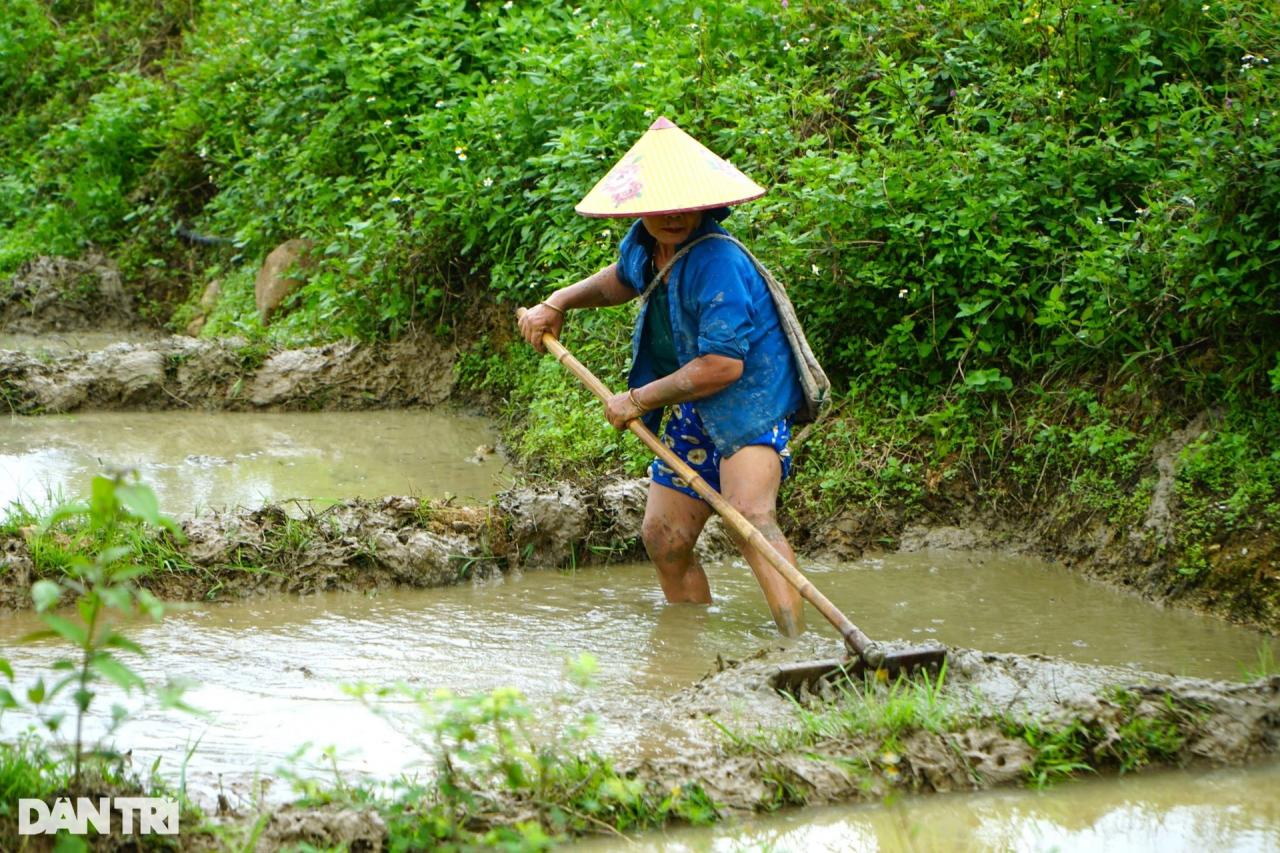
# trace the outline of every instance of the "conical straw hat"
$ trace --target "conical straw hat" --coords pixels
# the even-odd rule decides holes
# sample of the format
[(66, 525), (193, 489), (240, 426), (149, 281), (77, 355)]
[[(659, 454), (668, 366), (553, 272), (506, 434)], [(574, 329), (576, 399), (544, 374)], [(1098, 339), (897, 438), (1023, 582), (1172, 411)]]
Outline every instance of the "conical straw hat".
[(634, 217), (710, 209), (747, 201), (760, 197), (767, 191), (665, 118), (661, 116), (650, 128), (593, 188), (574, 209), (587, 217)]

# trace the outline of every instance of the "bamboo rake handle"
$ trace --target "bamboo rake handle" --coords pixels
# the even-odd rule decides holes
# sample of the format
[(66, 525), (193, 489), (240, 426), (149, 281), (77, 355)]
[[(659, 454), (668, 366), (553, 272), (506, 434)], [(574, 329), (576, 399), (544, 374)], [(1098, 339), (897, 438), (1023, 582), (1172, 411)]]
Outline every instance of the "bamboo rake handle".
[[(861, 657), (873, 647), (871, 640), (859, 629), (762, 535), (758, 529), (658, 438), (637, 418), (627, 423), (627, 428), (661, 459), (687, 481), (739, 535), (764, 556), (777, 571), (838, 630), (851, 650)], [(556, 358), (558, 362), (572, 373), (603, 403), (614, 394), (560, 343), (550, 332), (543, 334), (542, 343)], [(523, 317), (526, 308), (517, 310), (517, 318)]]

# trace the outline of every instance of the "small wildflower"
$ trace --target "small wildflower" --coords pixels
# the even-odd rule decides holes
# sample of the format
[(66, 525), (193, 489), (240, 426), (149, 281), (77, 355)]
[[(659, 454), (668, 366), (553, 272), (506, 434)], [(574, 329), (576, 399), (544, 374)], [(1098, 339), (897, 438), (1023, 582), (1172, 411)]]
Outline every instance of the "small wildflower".
[(781, 0), (781, 8), (785, 10), (789, 8), (789, 0)]
[(1099, 103), (1105, 103), (1108, 99), (1104, 96), (1102, 96), (1098, 98)]
[(505, 10), (510, 10), (513, 8), (514, 4), (513, 0), (508, 0), (504, 3), (502, 8)]
[(467, 155), (464, 151), (464, 153), (459, 153), (457, 156), (459, 161), (466, 161), (467, 159)]
[(646, 108), (643, 113), (645, 117), (651, 117), (655, 111), (651, 108)]
[(811, 264), (811, 270), (812, 274), (816, 275), (820, 274), (820, 267), (816, 264)]
[(398, 204), (403, 202), (402, 198), (398, 196), (393, 196), (388, 200), (393, 204)]
[(445, 107), (445, 101), (441, 100), (437, 100), (434, 106), (438, 109)]
[(383, 121), (384, 128), (385, 127), (391, 127), (393, 122), (389, 119)]
[(1208, 12), (1210, 8), (1209, 4), (1205, 4), (1201, 6), (1201, 11), (1204, 12)]
[(491, 177), (487, 177), (482, 180), (482, 185), (487, 188), (493, 186), (493, 181)]
[(908, 288), (901, 288), (898, 292), (898, 299), (904, 299), (908, 296), (909, 292)]
[(811, 40), (807, 37), (802, 37), (798, 39), (798, 43), (802, 44), (809, 44)]
[(646, 67), (646, 63), (642, 61), (634, 61), (633, 64), (633, 68), (640, 69)]
[(455, 146), (455, 153), (459, 161), (465, 161), (467, 158), (467, 156), (465, 148), (461, 146)]
[(366, 103), (371, 103), (376, 101), (376, 96), (372, 95), (371, 95), (366, 98)]
[(610, 229), (606, 228), (600, 232), (601, 239), (609, 239), (611, 235)]
[(784, 40), (783, 45), (783, 51), (790, 51), (792, 46), (789, 41)]

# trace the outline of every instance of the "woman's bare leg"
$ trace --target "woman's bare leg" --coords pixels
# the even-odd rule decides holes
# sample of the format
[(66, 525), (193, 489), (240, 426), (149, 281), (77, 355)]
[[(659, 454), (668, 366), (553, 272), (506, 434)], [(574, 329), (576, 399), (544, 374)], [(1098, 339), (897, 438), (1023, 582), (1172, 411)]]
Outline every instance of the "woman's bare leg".
[(668, 602), (710, 604), (711, 598), (708, 580), (697, 559), (694, 546), (712, 510), (704, 501), (655, 483), (650, 483), (642, 532), (642, 537), (647, 551), (658, 570), (660, 584)]
[[(721, 461), (720, 476), (723, 496), (763, 534), (764, 538), (794, 565), (796, 556), (776, 522), (776, 500), (781, 478), (781, 461), (773, 448), (754, 444)], [(793, 586), (773, 568), (766, 558), (730, 528), (730, 532), (751, 567), (768, 603), (778, 629), (785, 636), (792, 637), (804, 632), (803, 600)]]

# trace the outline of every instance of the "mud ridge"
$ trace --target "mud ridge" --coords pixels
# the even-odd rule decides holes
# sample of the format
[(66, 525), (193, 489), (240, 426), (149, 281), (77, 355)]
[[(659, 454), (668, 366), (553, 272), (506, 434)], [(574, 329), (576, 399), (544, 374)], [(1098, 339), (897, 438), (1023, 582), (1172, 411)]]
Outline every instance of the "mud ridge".
[[(979, 789), (1026, 782), (1037, 768), (1038, 755), (1023, 735), (1029, 727), (1048, 732), (1073, 731), (1085, 762), (1094, 770), (1133, 769), (1147, 765), (1240, 764), (1263, 759), (1280, 752), (1280, 675), (1247, 684), (1194, 679), (1111, 667), (1081, 665), (1054, 658), (952, 649), (937, 701), (948, 708), (939, 726), (910, 726), (891, 739), (876, 729), (839, 736), (825, 734), (802, 746), (787, 748), (744, 745), (753, 734), (800, 727), (794, 703), (772, 691), (766, 681), (782, 661), (839, 654), (815, 645), (810, 654), (772, 651), (754, 659), (729, 665), (667, 701), (668, 711), (683, 715), (690, 726), (714, 722), (735, 734), (701, 749), (637, 764), (633, 772), (656, 779), (664, 786), (695, 780), (718, 802), (734, 810), (753, 811), (777, 806), (780, 797), (797, 804), (880, 799), (893, 791), (938, 792)], [(811, 712), (864, 700), (861, 691), (842, 694), (828, 690), (801, 698)], [(872, 687), (869, 694), (880, 701), (896, 687)], [(1137, 735), (1160, 736), (1160, 751)]]
[[(616, 763), (621, 775), (662, 793), (699, 788), (714, 802), (720, 817), (772, 811), (781, 806), (881, 801), (897, 793), (936, 794), (1029, 784), (1046, 765), (1027, 733), (1070, 738), (1080, 764), (1097, 772), (1134, 771), (1157, 766), (1236, 765), (1272, 758), (1280, 749), (1280, 675), (1248, 684), (1191, 679), (1110, 667), (1086, 666), (1052, 658), (951, 649), (945, 674), (925, 685), (848, 684), (804, 693), (796, 700), (774, 693), (767, 681), (781, 663), (840, 654), (838, 649), (816, 640), (784, 648), (763, 649), (746, 661), (728, 661), (693, 685), (642, 710), (641, 718), (676, 722), (681, 731), (700, 733), (680, 740), (656, 739), (668, 745), (659, 755)], [(315, 808), (288, 806), (270, 813), (271, 843), (340, 844), (357, 835), (367, 850), (387, 843), (378, 814), (329, 806)], [(853, 703), (883, 704), (893, 693), (930, 690), (941, 711), (930, 725), (910, 722), (891, 731), (879, 722), (840, 733), (835, 727), (798, 745), (784, 746), (803, 726), (797, 706), (812, 714), (847, 711)], [(508, 792), (488, 791), (491, 807), (476, 829), (537, 817), (539, 806)]]
[[(433, 587), (486, 579), (496, 573), (635, 557), (645, 486), (640, 480), (617, 480), (592, 490), (566, 486), (512, 489), (489, 506), (456, 506), (446, 500), (426, 500), (405, 496), (343, 502), (321, 510), (272, 504), (257, 508), (207, 512), (181, 520), (182, 540), (163, 534), (165, 546), (180, 554), (187, 567), (153, 570), (138, 581), (162, 597), (172, 600), (207, 600), (271, 594), (301, 594), (333, 590), (360, 591), (394, 586)], [(40, 576), (32, 556), (31, 542), (42, 533), (33, 526), (0, 538), (0, 609), (29, 608), (31, 583)], [(56, 530), (50, 534), (66, 546), (74, 534)], [(706, 549), (728, 538), (711, 536)]]
[(176, 335), (142, 343), (117, 343), (98, 350), (41, 358), (11, 350), (0, 350), (0, 398), (14, 414), (61, 413), (87, 409), (151, 410), (185, 408), (212, 410), (298, 410), (394, 408), (436, 405), (450, 398), (454, 388), (455, 347), (430, 336), (419, 335), (388, 344), (367, 345), (350, 342), (269, 352), (240, 340), (206, 341)]

